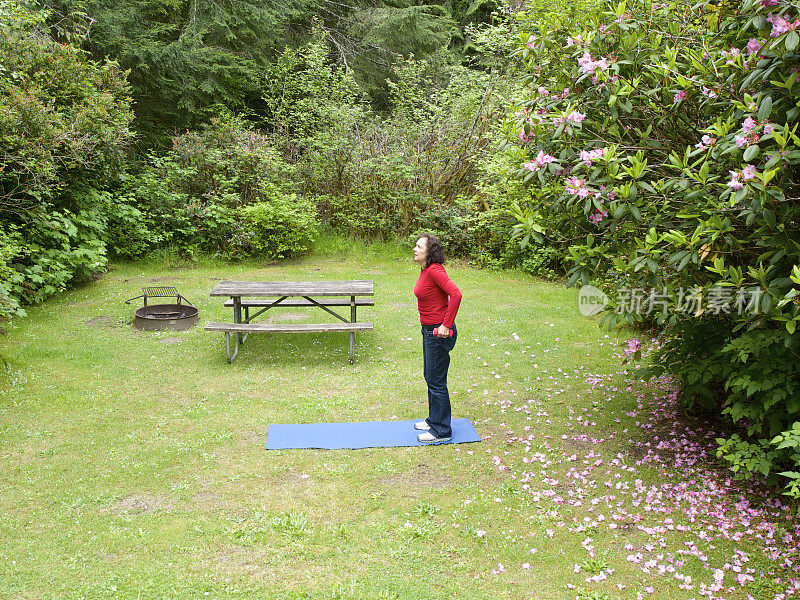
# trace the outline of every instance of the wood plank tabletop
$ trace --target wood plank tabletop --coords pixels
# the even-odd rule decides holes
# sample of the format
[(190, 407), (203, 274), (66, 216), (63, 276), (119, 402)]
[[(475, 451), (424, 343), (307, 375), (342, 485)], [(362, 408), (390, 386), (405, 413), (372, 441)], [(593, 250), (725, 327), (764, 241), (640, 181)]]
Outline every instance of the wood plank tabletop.
[(292, 296), (374, 296), (374, 280), (353, 280), (349, 281), (220, 281), (211, 292), (210, 296), (250, 297), (269, 296), (273, 297)]

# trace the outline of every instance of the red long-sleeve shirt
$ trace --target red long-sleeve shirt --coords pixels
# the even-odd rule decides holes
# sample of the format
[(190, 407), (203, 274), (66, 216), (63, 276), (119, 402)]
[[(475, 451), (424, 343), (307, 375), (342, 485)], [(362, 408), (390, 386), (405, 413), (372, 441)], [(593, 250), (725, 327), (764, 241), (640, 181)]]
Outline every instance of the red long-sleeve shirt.
[(462, 295), (459, 289), (450, 279), (441, 263), (432, 263), (429, 267), (423, 268), (414, 288), (414, 293), (418, 300), (418, 308), (420, 315), (420, 321), (422, 325), (436, 325), (441, 324), (448, 328), (452, 328), (461, 301)]

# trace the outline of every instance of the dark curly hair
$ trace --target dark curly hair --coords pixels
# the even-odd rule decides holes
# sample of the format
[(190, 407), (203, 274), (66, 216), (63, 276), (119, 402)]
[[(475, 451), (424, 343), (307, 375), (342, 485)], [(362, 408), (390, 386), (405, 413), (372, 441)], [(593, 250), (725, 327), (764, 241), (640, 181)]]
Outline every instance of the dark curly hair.
[(444, 248), (442, 242), (434, 235), (427, 233), (422, 233), (417, 236), (417, 239), (425, 238), (427, 241), (427, 254), (425, 268), (429, 267), (431, 264), (436, 263), (443, 264), (445, 260)]

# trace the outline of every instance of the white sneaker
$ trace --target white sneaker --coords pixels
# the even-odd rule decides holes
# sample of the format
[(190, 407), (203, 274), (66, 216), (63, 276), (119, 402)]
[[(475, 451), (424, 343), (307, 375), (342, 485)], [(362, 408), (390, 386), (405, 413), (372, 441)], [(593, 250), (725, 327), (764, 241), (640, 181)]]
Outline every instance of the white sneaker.
[(429, 431), (430, 427), (427, 423), (428, 422), (424, 420), (414, 424), (414, 428), (417, 430), (422, 431)]
[(443, 437), (435, 437), (430, 431), (419, 434), (417, 437), (419, 442), (426, 443), (439, 443), (446, 442), (451, 440), (451, 436)]

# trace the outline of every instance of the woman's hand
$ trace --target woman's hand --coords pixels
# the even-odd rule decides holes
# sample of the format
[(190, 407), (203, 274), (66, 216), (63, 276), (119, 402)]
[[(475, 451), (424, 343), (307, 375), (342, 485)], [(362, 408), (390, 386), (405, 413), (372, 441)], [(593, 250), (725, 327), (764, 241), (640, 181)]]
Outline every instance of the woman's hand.
[(447, 338), (451, 335), (451, 331), (450, 329), (443, 325), (439, 325), (438, 328), (437, 333), (437, 337), (443, 338)]

